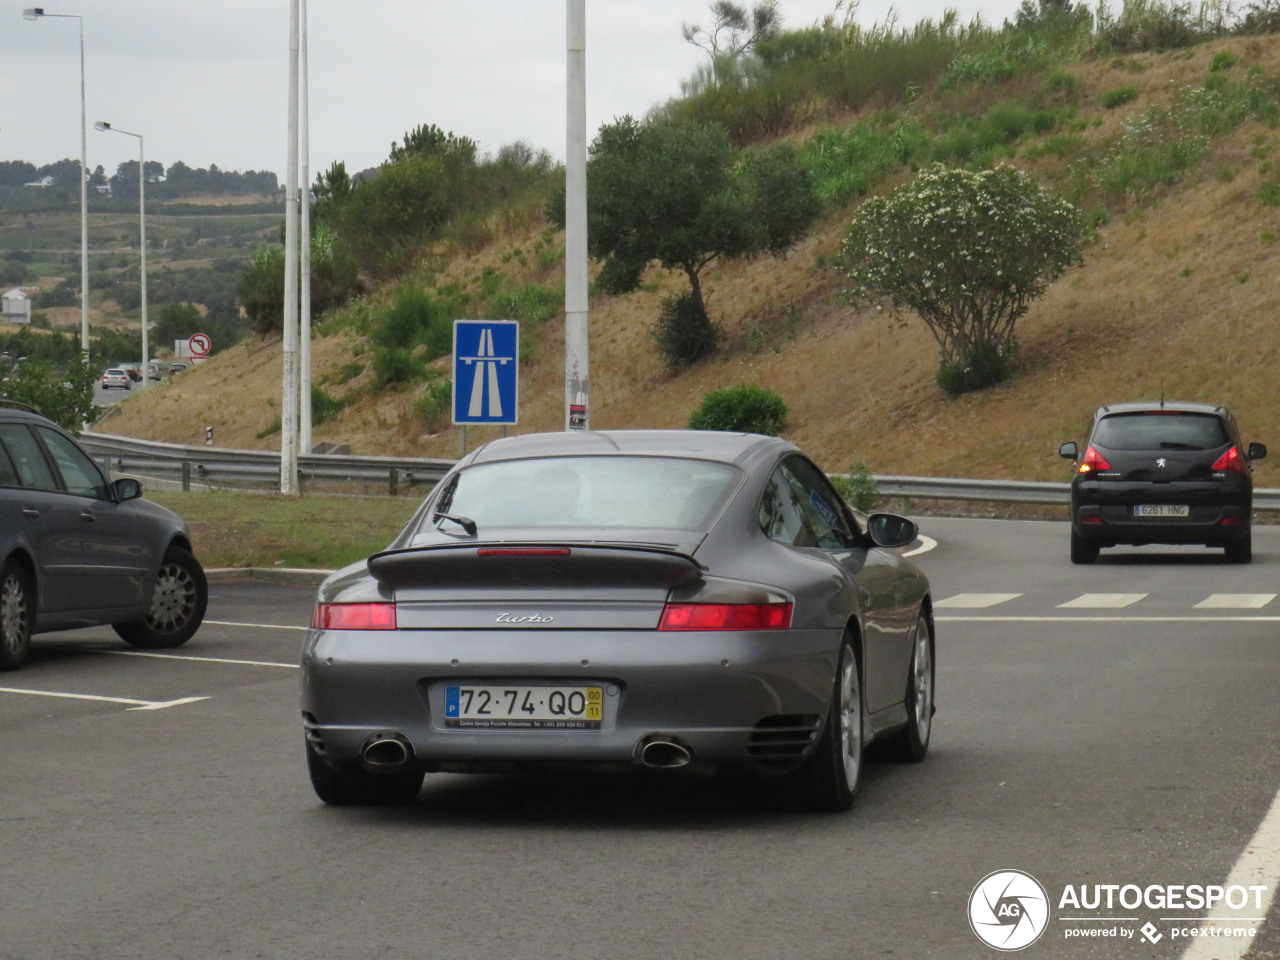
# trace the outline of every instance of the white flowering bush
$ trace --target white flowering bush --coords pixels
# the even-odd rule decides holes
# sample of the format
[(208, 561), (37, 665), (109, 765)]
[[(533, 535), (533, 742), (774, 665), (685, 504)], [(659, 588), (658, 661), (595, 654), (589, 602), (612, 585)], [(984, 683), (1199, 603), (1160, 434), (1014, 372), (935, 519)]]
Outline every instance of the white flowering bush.
[(954, 395), (998, 382), (1006, 377), (1015, 345), (1014, 324), (1066, 269), (1080, 262), (1085, 230), (1076, 209), (1023, 172), (1007, 165), (977, 172), (934, 165), (900, 188), (868, 200), (853, 218), (842, 247), (839, 267), (849, 280), (849, 293), (861, 301), (887, 302), (895, 309), (916, 312), (927, 325), (942, 350), (938, 384)]

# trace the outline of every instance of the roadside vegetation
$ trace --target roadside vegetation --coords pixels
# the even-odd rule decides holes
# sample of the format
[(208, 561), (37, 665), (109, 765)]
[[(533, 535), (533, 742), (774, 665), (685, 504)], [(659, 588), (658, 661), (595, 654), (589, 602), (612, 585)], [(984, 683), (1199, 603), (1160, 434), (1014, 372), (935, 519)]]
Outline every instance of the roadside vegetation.
[[(1264, 386), (1273, 362), (1268, 325), (1280, 304), (1262, 279), (1276, 271), (1280, 92), (1280, 8), (1268, 2), (1235, 9), (1132, 0), (1115, 7), (1028, 0), (1008, 24), (963, 23), (953, 14), (915, 24), (862, 24), (843, 5), (822, 23), (794, 30), (759, 20), (756, 3), (738, 22), (686, 24), (685, 36), (707, 51), (707, 64), (686, 82), (683, 95), (620, 127), (601, 129), (591, 159), (595, 184), (628, 145), (682, 131), (704, 131), (733, 172), (776, 154), (814, 197), (809, 214), (771, 246), (701, 244), (701, 255), (682, 259), (654, 247), (599, 245), (591, 301), (593, 427), (681, 426), (709, 393), (743, 382), (776, 392), (789, 410), (784, 435), (811, 450), (833, 472), (859, 458), (871, 472), (1060, 479), (1057, 443), (1076, 437), (1099, 402), (1160, 393), (1229, 403), (1247, 425), (1280, 422), (1280, 402)], [(456, 457), (459, 436), (448, 424), (449, 364), (441, 327), (456, 317), (520, 319), (521, 325), (521, 432), (560, 428), (563, 421), (563, 238), (554, 212), (563, 189), (563, 171), (522, 144), (481, 156), (467, 138), (426, 125), (406, 134), (378, 169), (350, 175), (339, 162), (315, 183), (317, 236), (346, 264), (313, 343), (315, 439), (346, 441), (358, 451)], [(946, 352), (905, 299), (892, 311), (889, 293), (852, 303), (842, 246), (882, 199), (919, 186), (935, 167), (976, 176), (1007, 165), (1054, 205), (1071, 204), (1078, 228), (1052, 257), (1040, 291), (1016, 304), (1017, 336), (999, 341), (994, 376), (948, 378)], [(270, 446), (278, 442), (279, 312), (253, 308), (260, 335), (158, 392), (123, 402), (113, 430), (191, 443), (209, 422), (226, 445)], [(618, 196), (618, 237), (662, 210), (653, 198)], [(729, 222), (751, 208), (751, 189), (728, 189), (710, 210)], [(592, 199), (603, 213), (611, 196)]]

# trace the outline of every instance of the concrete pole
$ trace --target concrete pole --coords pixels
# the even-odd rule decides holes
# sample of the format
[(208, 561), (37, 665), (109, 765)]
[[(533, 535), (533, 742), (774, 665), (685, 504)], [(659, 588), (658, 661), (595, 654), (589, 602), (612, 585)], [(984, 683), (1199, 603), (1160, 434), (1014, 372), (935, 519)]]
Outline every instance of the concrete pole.
[(81, 298), (82, 302), (81, 319), (81, 342), (83, 362), (87, 365), (89, 361), (89, 323), (88, 316), (89, 284), (88, 275), (89, 271), (87, 215), (87, 138), (84, 43), (83, 36), (83, 17), (76, 16), (79, 27), (80, 61), (81, 137), (80, 188), (81, 228)]
[(147, 279), (147, 257), (145, 224), (146, 220), (145, 207), (145, 156), (143, 135), (138, 134), (140, 155), (139, 178), (140, 220), (140, 254), (141, 340), (142, 364), (140, 369), (142, 377), (141, 388), (145, 390), (149, 385), (147, 370), (149, 359)]
[(565, 340), (565, 430), (589, 430), (588, 299), (588, 261), (587, 246), (585, 66), (586, 56), (585, 0), (567, 0), (567, 130), (566, 175)]
[(298, 345), (298, 114), (299, 56), (299, 0), (290, 0), (288, 139), (286, 187), (285, 256), (283, 335), (283, 363), (281, 409), (281, 461), (280, 490), (286, 494), (296, 493), (298, 485), (298, 436), (297, 429), (298, 381), (297, 353)]
[(300, 371), (299, 449), (304, 454), (312, 450), (311, 373), (311, 238), (309, 160), (309, 100), (307, 18), (307, 0), (301, 0), (300, 14), (301, 18), (300, 73), (301, 90), (300, 119), (301, 184), (300, 201), (301, 238), (300, 243), (301, 270), (299, 359)]

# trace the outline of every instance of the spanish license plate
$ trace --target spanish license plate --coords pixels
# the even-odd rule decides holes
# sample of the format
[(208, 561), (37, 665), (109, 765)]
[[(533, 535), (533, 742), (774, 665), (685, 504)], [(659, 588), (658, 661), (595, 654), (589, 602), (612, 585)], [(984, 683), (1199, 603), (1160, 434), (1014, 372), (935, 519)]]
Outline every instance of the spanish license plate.
[(545, 686), (476, 684), (472, 685), (450, 685), (445, 687), (445, 723), (447, 727), (477, 729), (595, 730), (600, 728), (602, 719), (603, 688), (599, 686)]
[(1157, 505), (1134, 505), (1134, 516), (1140, 518), (1185, 518), (1189, 516), (1189, 505), (1172, 505), (1161, 504)]

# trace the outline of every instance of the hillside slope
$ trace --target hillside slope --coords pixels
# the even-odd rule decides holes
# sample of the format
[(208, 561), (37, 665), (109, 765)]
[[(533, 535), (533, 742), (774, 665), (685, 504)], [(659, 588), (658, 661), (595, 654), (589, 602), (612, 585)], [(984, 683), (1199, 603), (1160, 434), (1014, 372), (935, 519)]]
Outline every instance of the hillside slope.
[[(1257, 483), (1280, 487), (1280, 394), (1273, 386), (1280, 307), (1280, 216), (1258, 194), (1280, 154), (1278, 131), (1252, 120), (1214, 141), (1210, 152), (1188, 176), (1152, 203), (1133, 205), (1101, 227), (1080, 268), (1065, 275), (1019, 324), (1020, 371), (1014, 380), (993, 389), (950, 400), (934, 385), (938, 348), (919, 320), (851, 309), (840, 295), (841, 277), (831, 268), (850, 210), (831, 216), (786, 257), (712, 264), (703, 280), (710, 312), (725, 334), (725, 345), (713, 358), (675, 377), (665, 371), (648, 333), (663, 294), (684, 289), (684, 278), (655, 271), (644, 291), (622, 297), (592, 299), (590, 316), (592, 428), (680, 427), (707, 391), (751, 382), (776, 390), (791, 408), (785, 436), (809, 451), (829, 471), (844, 471), (856, 455), (875, 473), (1018, 479), (1066, 479), (1067, 467), (1055, 454), (1062, 440), (1081, 440), (1093, 410), (1102, 403), (1157, 396), (1219, 402), (1234, 408), (1247, 437), (1273, 445), (1278, 456), (1258, 465)], [(201, 443), (209, 425), (219, 446), (277, 449), (282, 345), (278, 340), (241, 344), (155, 390), (126, 399), (100, 431), (171, 442)], [(1128, 113), (1143, 110), (1183, 85), (1203, 83), (1215, 52), (1231, 50), (1241, 72), (1253, 66), (1280, 77), (1280, 37), (1223, 40), (1189, 50), (1072, 66), (1080, 85), (1080, 115), (1097, 119), (1084, 136), (1101, 143)], [(429, 430), (414, 413), (412, 393), (365, 397), (313, 431), (314, 439), (347, 442), (355, 452), (456, 458), (460, 436), (448, 425)], [(563, 429), (563, 326), (560, 318), (521, 332), (533, 347), (521, 371), (520, 432)], [(447, 275), (461, 280), (500, 263), (511, 272), (510, 251), (529, 248), (545, 226), (508, 231), (479, 254), (454, 259)], [(361, 349), (361, 339), (347, 329), (313, 341), (313, 378), (333, 383)], [(1119, 111), (1097, 105), (1103, 91), (1136, 82), (1140, 96)], [(1049, 162), (1028, 165), (1053, 183), (1063, 170)], [(470, 429), (470, 447), (498, 434), (497, 429)], [(384, 290), (353, 310), (385, 302)]]

